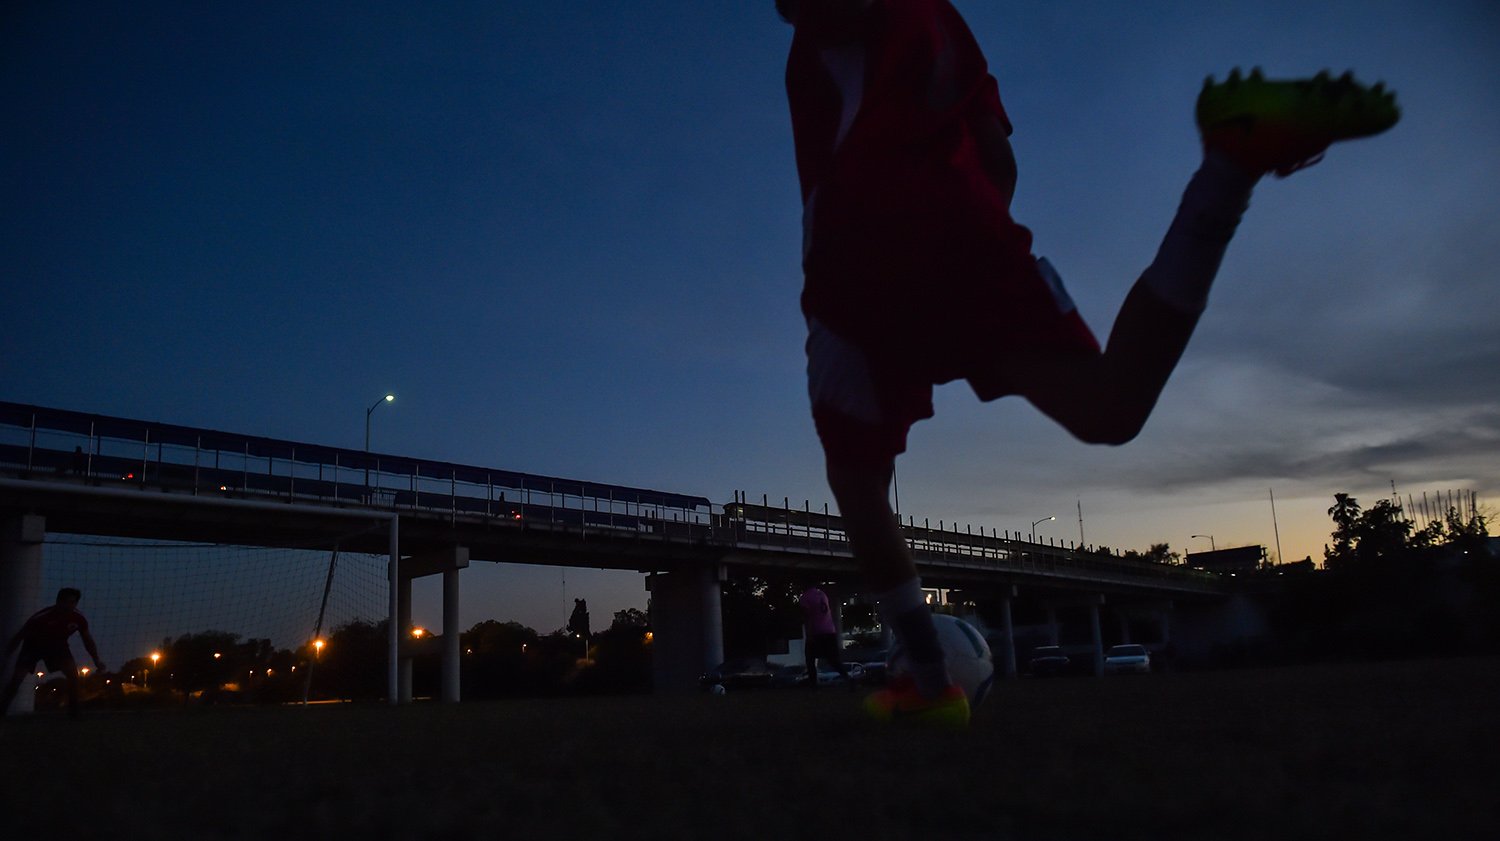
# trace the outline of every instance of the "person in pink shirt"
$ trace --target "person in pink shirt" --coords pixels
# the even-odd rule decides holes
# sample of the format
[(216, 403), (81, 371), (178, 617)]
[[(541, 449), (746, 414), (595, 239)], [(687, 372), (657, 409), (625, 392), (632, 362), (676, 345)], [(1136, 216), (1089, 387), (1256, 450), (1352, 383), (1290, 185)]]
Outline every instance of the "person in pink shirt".
[(803, 615), (804, 637), (804, 650), (809, 688), (817, 688), (817, 659), (821, 657), (832, 665), (834, 669), (847, 681), (849, 677), (847, 666), (843, 663), (838, 630), (834, 621), (828, 597), (824, 591), (815, 585), (809, 585), (798, 599)]

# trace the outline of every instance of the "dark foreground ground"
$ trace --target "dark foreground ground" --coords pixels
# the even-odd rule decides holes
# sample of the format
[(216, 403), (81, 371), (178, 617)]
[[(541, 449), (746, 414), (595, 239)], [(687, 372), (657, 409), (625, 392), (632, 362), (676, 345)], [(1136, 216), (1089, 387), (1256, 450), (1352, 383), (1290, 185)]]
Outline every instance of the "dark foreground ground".
[(864, 724), (846, 690), (784, 691), (681, 698), (640, 697), (439, 705), (216, 709), (92, 714), (77, 724), (52, 714), (9, 719), (0, 732), (0, 834), (7, 838), (445, 838), (778, 838), (1089, 839), (1497, 838), (1500, 828), (1500, 658), (1004, 683), (963, 733), (889, 731)]

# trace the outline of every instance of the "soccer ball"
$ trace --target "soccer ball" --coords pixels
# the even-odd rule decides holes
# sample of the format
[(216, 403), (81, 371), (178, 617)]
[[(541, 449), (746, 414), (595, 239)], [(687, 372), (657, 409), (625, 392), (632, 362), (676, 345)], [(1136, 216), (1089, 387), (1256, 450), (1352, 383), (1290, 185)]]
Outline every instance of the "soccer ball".
[[(932, 614), (939, 642), (943, 649), (948, 671), (953, 681), (965, 690), (971, 707), (977, 707), (987, 695), (993, 682), (995, 672), (990, 648), (979, 632), (966, 621), (946, 614)], [(898, 675), (906, 671), (906, 653), (899, 644), (891, 651), (887, 667), (889, 674)]]

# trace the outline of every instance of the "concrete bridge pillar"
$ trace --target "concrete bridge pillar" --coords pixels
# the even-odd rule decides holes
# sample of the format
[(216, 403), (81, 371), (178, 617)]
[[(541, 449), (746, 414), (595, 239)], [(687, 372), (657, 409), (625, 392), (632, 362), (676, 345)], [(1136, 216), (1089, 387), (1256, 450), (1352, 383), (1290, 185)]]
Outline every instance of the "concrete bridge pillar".
[(461, 633), (459, 614), (460, 593), (459, 570), (455, 568), (443, 571), (443, 647), (441, 700), (446, 703), (456, 703), (460, 701)]
[(697, 689), (699, 675), (723, 661), (723, 640), (720, 586), (722, 567), (717, 564), (706, 564), (648, 576), (647, 586), (651, 593), (650, 618), (653, 635), (653, 677), (656, 692), (689, 692)]
[(399, 577), (397, 589), (397, 616), (396, 620), (398, 639), (398, 704), (410, 704), (413, 696), (412, 685), (412, 676), (413, 666), (410, 639), (410, 629), (412, 625), (411, 610), (411, 594), (412, 578), (404, 574)]
[(1102, 676), (1104, 659), (1100, 621), (1100, 607), (1105, 602), (1102, 594), (1090, 600), (1088, 607), (1091, 633), (1091, 640), (1093, 648), (1093, 671), (1096, 676)]
[[(41, 592), (43, 543), (45, 538), (45, 519), (38, 514), (0, 514), (0, 646), (10, 640), (31, 614), (46, 605)], [(28, 674), (10, 708), (10, 713), (31, 713), (34, 708), (36, 678)], [(14, 662), (8, 651), (0, 655), (0, 680), (9, 680)]]
[(1014, 640), (1014, 635), (1012, 615), (1012, 599), (1016, 596), (1017, 587), (1011, 586), (1000, 597), (1002, 639), (1000, 643), (1001, 651), (997, 652), (992, 651), (992, 656), (999, 654), (998, 665), (1002, 671), (1003, 676), (1007, 678), (1013, 678), (1017, 676), (1017, 661)]
[(412, 699), (412, 660), (415, 653), (413, 646), (419, 643), (409, 636), (412, 626), (411, 607), (411, 581), (416, 578), (438, 574), (442, 575), (443, 588), (441, 700), (446, 703), (460, 702), (461, 635), (460, 612), (460, 571), (469, 565), (469, 549), (463, 545), (419, 553), (407, 559), (401, 569), (401, 581), (398, 593), (398, 621), (401, 637), (401, 652), (399, 676), (399, 703), (409, 703)]

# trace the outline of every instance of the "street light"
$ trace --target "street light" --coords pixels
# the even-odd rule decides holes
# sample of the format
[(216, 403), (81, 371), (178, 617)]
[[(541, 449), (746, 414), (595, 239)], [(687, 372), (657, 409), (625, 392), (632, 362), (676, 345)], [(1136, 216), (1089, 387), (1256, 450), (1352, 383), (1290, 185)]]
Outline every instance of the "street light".
[(393, 401), (395, 398), (394, 394), (386, 394), (384, 397), (377, 401), (367, 409), (365, 444), (365, 450), (367, 453), (370, 449), (370, 419), (374, 410), (384, 403)]
[(1033, 521), (1031, 525), (1031, 542), (1035, 543), (1035, 528), (1039, 523), (1049, 521), (1056, 520), (1055, 516), (1050, 516)]
[(1211, 546), (1211, 551), (1216, 551), (1216, 546), (1213, 535), (1204, 535), (1196, 534), (1190, 536), (1190, 539), (1195, 538), (1206, 538), (1210, 540)]

